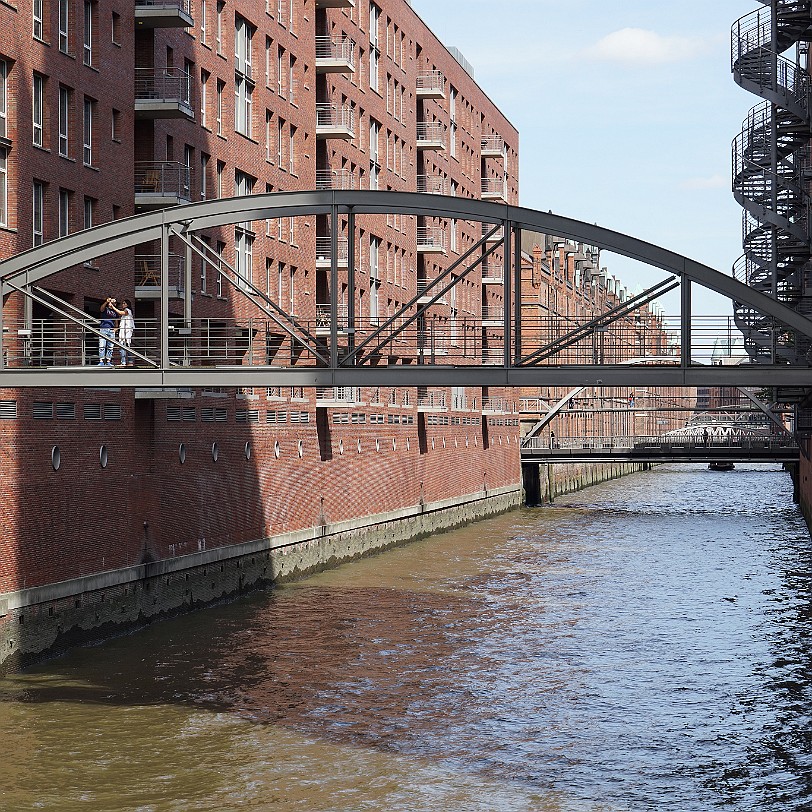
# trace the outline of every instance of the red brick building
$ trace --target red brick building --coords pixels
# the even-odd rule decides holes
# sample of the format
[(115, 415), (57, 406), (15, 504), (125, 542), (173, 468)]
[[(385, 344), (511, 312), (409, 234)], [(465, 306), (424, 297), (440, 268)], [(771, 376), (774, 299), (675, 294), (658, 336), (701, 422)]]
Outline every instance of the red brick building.
[[(181, 393), (119, 390), (113, 372), (98, 371), (108, 377), (92, 390), (0, 391), (2, 513), (0, 523), (0, 659), (23, 659), (111, 622), (126, 623), (221, 597), (256, 581), (269, 580), (364, 552), (361, 535), (374, 536), (374, 547), (515, 504), (519, 501), (518, 413), (507, 395), (470, 388), (429, 391), (392, 388), (314, 392), (294, 387)], [(0, 4), (0, 252), (3, 258), (88, 227), (153, 209), (220, 197), (302, 189), (393, 189), (518, 203), (518, 134), (474, 80), (465, 61), (445, 48), (404, 0), (184, 0), (111, 0), (27, 0), (18, 6)], [(374, 215), (357, 222), (355, 313), (371, 325), (392, 314), (482, 236), (482, 225), (439, 218)], [(258, 221), (213, 229), (204, 235), (210, 250), (289, 313), (318, 327), (330, 297), (328, 216)], [(145, 244), (54, 275), (42, 286), (85, 314), (95, 315), (108, 294), (135, 301), (136, 347), (147, 348), (160, 291), (155, 272), (159, 246)], [(252, 316), (250, 305), (215, 269), (171, 241), (170, 311), (179, 319), (190, 312), (220, 329)], [(43, 302), (13, 294), (2, 304), (7, 351), (17, 363), (97, 363), (96, 338), (91, 335), (71, 359), (53, 348), (66, 321)], [(502, 287), (484, 268), (469, 274), (452, 295), (431, 307), (432, 330), (455, 347), (471, 332), (484, 360), (499, 341), (499, 327), (481, 326), (490, 308), (502, 308)], [(339, 256), (347, 258), (347, 222), (338, 222)], [(349, 308), (345, 269), (341, 269), (340, 314)], [(490, 259), (499, 268), (501, 248)]]

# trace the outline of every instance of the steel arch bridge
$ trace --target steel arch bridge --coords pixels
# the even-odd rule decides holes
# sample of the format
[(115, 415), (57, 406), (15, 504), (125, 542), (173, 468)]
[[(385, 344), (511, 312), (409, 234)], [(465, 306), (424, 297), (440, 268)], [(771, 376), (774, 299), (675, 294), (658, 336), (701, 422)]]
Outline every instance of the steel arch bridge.
[[(39, 285), (53, 274), (150, 241), (160, 242), (160, 268), (155, 270), (160, 294), (154, 352), (139, 354), (140, 367), (108, 373), (82, 363), (34, 366), (11, 363), (0, 345), (0, 386), (110, 386), (122, 387), (359, 386), (731, 386), (812, 387), (812, 370), (807, 366), (770, 363), (712, 367), (692, 362), (692, 285), (703, 287), (762, 314), (781, 334), (812, 338), (812, 322), (794, 310), (735, 279), (677, 253), (618, 232), (548, 212), (478, 200), (408, 192), (330, 190), (273, 193), (200, 202), (115, 221), (68, 236), (11, 257), (0, 264), (3, 298), (15, 292), (46, 306), (82, 331), (98, 335), (95, 319)], [(528, 352), (523, 343), (521, 304), (521, 232), (558, 236), (604, 249), (665, 271), (668, 276), (645, 292), (558, 337), (550, 345)], [(393, 314), (360, 332), (354, 311), (356, 217), (391, 214), (481, 222), (484, 236)], [(330, 302), (319, 330), (301, 321), (207, 248), (199, 232), (250, 221), (322, 215), (330, 221), (330, 249), (324, 261), (329, 273)], [(500, 357), (483, 362), (439, 363), (423, 354), (413, 364), (381, 364), (382, 349), (417, 324), (427, 311), (498, 247), (502, 248), (503, 267), (501, 280), (504, 305), (495, 322), (503, 336)], [(180, 338), (192, 334), (191, 257), (205, 261), (302, 352), (302, 364), (195, 358), (175, 352)], [(643, 365), (551, 362), (558, 350), (586, 338), (678, 286), (680, 290), (679, 357)], [(170, 239), (182, 241), (187, 259), (182, 319), (170, 312)], [(349, 289), (347, 312), (342, 313), (337, 293), (340, 272)], [(339, 257), (339, 227), (346, 227), (345, 256)], [(7, 345), (16, 339), (6, 324), (0, 338)]]

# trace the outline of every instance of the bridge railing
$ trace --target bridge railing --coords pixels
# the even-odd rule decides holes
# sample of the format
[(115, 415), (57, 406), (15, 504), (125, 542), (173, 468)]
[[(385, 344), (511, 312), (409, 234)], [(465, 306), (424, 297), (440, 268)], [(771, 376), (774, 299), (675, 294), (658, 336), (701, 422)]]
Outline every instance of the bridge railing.
[(737, 434), (732, 433), (723, 437), (709, 437), (707, 441), (700, 437), (682, 438), (659, 435), (634, 435), (590, 437), (586, 436), (574, 437), (533, 437), (522, 440), (522, 448), (535, 452), (567, 450), (606, 452), (654, 449), (661, 450), (670, 450), (701, 451), (709, 449), (730, 449), (763, 450), (796, 449), (797, 445), (793, 439), (788, 436)]

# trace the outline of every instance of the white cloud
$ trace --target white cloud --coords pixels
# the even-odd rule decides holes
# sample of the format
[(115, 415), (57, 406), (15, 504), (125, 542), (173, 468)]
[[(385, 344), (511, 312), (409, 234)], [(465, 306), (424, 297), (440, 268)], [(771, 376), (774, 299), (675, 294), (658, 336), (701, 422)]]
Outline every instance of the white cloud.
[(654, 65), (688, 60), (708, 49), (711, 44), (708, 40), (698, 37), (663, 36), (653, 31), (636, 28), (622, 28), (599, 39), (584, 55), (593, 60), (620, 63), (631, 65)]
[(730, 183), (729, 178), (720, 174), (714, 174), (714, 175), (702, 178), (702, 177), (687, 179), (679, 184), (679, 188), (687, 190), (696, 190), (724, 188), (728, 187)]

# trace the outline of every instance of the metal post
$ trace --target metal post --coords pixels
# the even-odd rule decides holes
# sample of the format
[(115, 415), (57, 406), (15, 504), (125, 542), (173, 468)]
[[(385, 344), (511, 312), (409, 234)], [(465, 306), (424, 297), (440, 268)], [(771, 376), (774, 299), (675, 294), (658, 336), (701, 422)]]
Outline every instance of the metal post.
[(681, 352), (680, 363), (682, 367), (690, 366), (691, 356), (691, 280), (684, 275), (681, 279), (681, 309), (680, 313), (681, 329)]
[[(347, 325), (348, 335), (348, 349), (351, 354), (355, 347), (355, 218), (354, 211), (350, 209), (347, 216), (348, 260)], [(353, 365), (355, 365), (355, 357), (352, 356)]]
[(191, 244), (187, 242), (186, 245), (184, 275), (184, 327), (191, 328), (192, 288), (192, 264), (193, 256)]
[(166, 370), (169, 366), (169, 292), (168, 288), (169, 282), (169, 225), (163, 225), (161, 235), (161, 265), (160, 330), (160, 347), (161, 367)]
[(338, 304), (338, 208), (336, 204), (332, 204), (331, 209), (331, 265), (330, 288), (330, 365), (331, 369), (336, 369), (338, 365), (338, 343), (337, 326)]
[(514, 364), (521, 358), (522, 348), (522, 337), (521, 333), (522, 321), (522, 314), (521, 310), (522, 302), (521, 254), (521, 228), (515, 228), (513, 237), (514, 243), (514, 341), (515, 348), (514, 355)]
[(5, 367), (4, 329), (3, 306), (2, 287), (0, 285), (0, 371)]
[(503, 364), (508, 369), (512, 363), (512, 355), (511, 351), (512, 341), (512, 308), (511, 293), (512, 289), (511, 268), (511, 249), (512, 223), (505, 219), (502, 224), (503, 230), (503, 326), (504, 333), (503, 338)]

